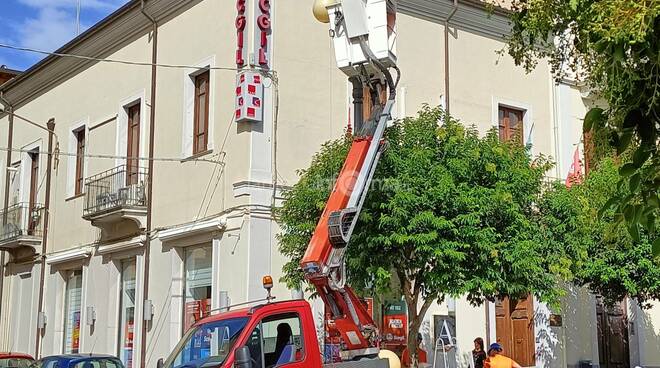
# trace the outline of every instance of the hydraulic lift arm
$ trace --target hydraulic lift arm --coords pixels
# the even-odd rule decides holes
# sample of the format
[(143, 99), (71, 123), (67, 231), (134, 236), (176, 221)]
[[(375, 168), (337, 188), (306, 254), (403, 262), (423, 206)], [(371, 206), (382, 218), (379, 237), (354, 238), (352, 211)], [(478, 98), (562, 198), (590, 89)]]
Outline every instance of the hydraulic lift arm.
[[(388, 43), (393, 34), (396, 9), (395, 0), (342, 0), (327, 7), (338, 65), (353, 81), (359, 81), (365, 88), (380, 86), (383, 81), (390, 94), (385, 102), (376, 97), (372, 99), (371, 116), (355, 134), (352, 145), (301, 262), (301, 266), (307, 279), (314, 285), (325, 304), (332, 328), (341, 338), (343, 359), (378, 354), (378, 333), (376, 325), (365, 307), (350, 287), (346, 285), (345, 264), (345, 254), (383, 149), (383, 135), (394, 105), (397, 80), (393, 79), (388, 68), (397, 69), (393, 52), (393, 44)], [(386, 51), (376, 56), (370, 47), (370, 43), (378, 44), (385, 37)], [(384, 19), (385, 33), (379, 27), (378, 19)]]

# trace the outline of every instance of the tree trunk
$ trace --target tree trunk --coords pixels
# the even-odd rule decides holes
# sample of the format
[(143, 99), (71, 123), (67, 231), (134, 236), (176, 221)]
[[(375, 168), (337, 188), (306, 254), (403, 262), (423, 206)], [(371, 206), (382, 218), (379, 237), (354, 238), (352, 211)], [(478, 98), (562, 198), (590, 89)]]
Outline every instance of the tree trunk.
[(410, 367), (418, 367), (417, 340), (417, 336), (423, 317), (422, 315), (421, 319), (417, 312), (417, 307), (415, 304), (414, 306), (408, 305), (408, 312), (409, 326), (407, 342), (407, 347), (409, 354), (411, 364)]
[(414, 281), (406, 278), (399, 276), (402, 286), (402, 290), (406, 303), (408, 311), (408, 325), (409, 323), (407, 342), (407, 351), (408, 349), (411, 364), (410, 367), (418, 368), (418, 351), (417, 336), (420, 331), (421, 324), (428, 310), (434, 299), (429, 298), (429, 299), (423, 301), (420, 309), (419, 307), (420, 287), (412, 287)]

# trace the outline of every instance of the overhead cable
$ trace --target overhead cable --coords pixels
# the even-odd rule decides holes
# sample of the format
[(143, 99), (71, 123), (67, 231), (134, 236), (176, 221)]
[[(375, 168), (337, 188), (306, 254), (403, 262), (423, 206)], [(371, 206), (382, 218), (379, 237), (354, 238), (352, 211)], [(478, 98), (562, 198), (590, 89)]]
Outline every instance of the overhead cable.
[[(12, 49), (13, 50), (28, 52), (51, 56), (65, 57), (90, 61), (103, 62), (139, 66), (155, 66), (163, 68), (188, 69), (209, 70), (215, 70), (238, 71), (242, 70), (235, 67), (213, 66), (196, 66), (177, 64), (155, 63), (134, 61), (106, 58), (100, 58), (88, 56), (66, 53), (52, 52), (26, 47), (16, 46), (3, 43), (0, 43), (0, 48)], [(261, 71), (265, 76), (270, 76), (271, 72)]]
[[(176, 162), (180, 163), (185, 162), (206, 162), (216, 164), (224, 165), (224, 162), (220, 162), (211, 158), (191, 158), (159, 157), (150, 158), (146, 157), (133, 157), (116, 155), (102, 154), (83, 154), (82, 156), (86, 158), (111, 159), (121, 159), (141, 161), (147, 161)], [(78, 153), (72, 152), (64, 152), (57, 150), (50, 152), (39, 150), (39, 151), (32, 149), (17, 149), (11, 149), (11, 152), (30, 153), (45, 155), (51, 153), (57, 156), (58, 155), (73, 157), (78, 157)], [(0, 147), (0, 151), (5, 152), (10, 151), (7, 147)], [(216, 154), (211, 157), (219, 156)]]

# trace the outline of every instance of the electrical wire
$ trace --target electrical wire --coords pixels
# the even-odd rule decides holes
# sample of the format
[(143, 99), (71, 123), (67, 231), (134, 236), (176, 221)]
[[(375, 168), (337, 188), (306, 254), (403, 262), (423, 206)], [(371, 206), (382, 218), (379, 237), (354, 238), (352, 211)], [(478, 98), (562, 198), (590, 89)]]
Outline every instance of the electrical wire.
[[(23, 47), (0, 43), (0, 48), (4, 48), (19, 51), (28, 52), (51, 56), (65, 57), (89, 61), (103, 62), (137, 66), (154, 66), (163, 68), (184, 69), (211, 70), (236, 71), (240, 71), (245, 70), (234, 67), (214, 66), (194, 66), (182, 64), (153, 63), (147, 62), (131, 61), (118, 59), (102, 58), (66, 53), (51, 52), (27, 47)], [(252, 70), (272, 79), (273, 71), (267, 71), (259, 69)]]
[[(224, 161), (226, 157), (226, 153), (224, 150), (231, 129), (234, 125), (235, 119), (235, 114), (232, 110), (231, 118), (224, 136), (222, 145), (220, 148), (220, 153), (223, 155), (222, 160), (218, 160), (217, 162), (222, 164), (222, 168), (217, 180), (218, 182), (224, 173)], [(197, 220), (201, 215), (202, 209), (204, 206), (210, 188), (218, 166), (215, 166), (207, 184), (198, 212), (195, 218)], [(205, 214), (206, 215), (211, 200), (215, 191), (215, 187), (214, 189), (206, 209)], [(217, 181), (215, 186), (217, 188)]]
[[(167, 157), (156, 157), (152, 158), (144, 157), (133, 157), (117, 155), (99, 154), (83, 154), (82, 156), (86, 158), (109, 159), (121, 159), (141, 161), (170, 162), (184, 163), (187, 162), (206, 162), (216, 164), (220, 163), (218, 161), (210, 158), (195, 158), (191, 159)], [(55, 156), (60, 155), (70, 157), (78, 157), (78, 153), (67, 152), (63, 152), (56, 149), (54, 152), (30, 150), (17, 148), (11, 150), (11, 152), (26, 153), (31, 153), (43, 155), (53, 154)], [(0, 147), (0, 151), (5, 152), (9, 152), (10, 150), (5, 147)], [(212, 156), (219, 156), (216, 154)]]
[[(267, 88), (274, 87), (274, 93), (277, 97), (277, 102), (274, 120), (274, 124), (276, 124), (279, 107), (279, 88), (278, 79), (276, 71), (273, 71), (268, 75), (272, 85), (263, 86)], [(215, 184), (206, 204), (206, 207), (204, 211), (204, 216), (206, 216), (210, 208), (214, 196), (221, 180), (225, 172), (225, 166), (223, 166), (217, 177)], [(220, 151), (224, 154), (224, 148), (227, 142), (232, 126), (234, 126), (235, 118), (235, 114), (232, 113), (232, 118), (224, 137)], [(197, 219), (201, 214), (201, 209), (206, 199), (208, 189), (213, 180), (213, 173), (209, 180), (200, 208), (196, 217)], [(276, 179), (273, 186), (276, 188)], [(276, 161), (276, 156), (273, 157), (274, 161)], [(223, 161), (226, 157), (226, 154), (223, 158)], [(277, 167), (275, 162), (274, 166)]]
[(130, 61), (117, 59), (103, 58), (99, 58), (74, 54), (66, 53), (50, 52), (32, 48), (16, 46), (0, 43), (0, 48), (12, 49), (12, 50), (28, 52), (51, 56), (66, 57), (90, 61), (104, 62), (138, 66), (154, 66), (165, 68), (196, 69), (205, 69), (234, 71), (238, 71), (239, 69), (235, 67), (225, 67), (217, 66), (207, 67), (193, 66), (178, 64), (167, 64), (159, 63), (155, 64), (148, 62)]

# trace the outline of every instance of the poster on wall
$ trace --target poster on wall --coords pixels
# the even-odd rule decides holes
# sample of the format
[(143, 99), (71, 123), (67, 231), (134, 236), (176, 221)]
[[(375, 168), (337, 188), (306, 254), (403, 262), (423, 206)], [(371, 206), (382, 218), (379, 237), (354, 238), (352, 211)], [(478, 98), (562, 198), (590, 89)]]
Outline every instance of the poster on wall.
[(205, 317), (209, 315), (211, 310), (211, 299), (203, 299), (201, 300), (196, 300), (190, 301), (185, 304), (185, 311), (184, 326), (185, 330), (189, 329), (194, 323)]
[(133, 359), (133, 350), (134, 328), (134, 321), (127, 321), (125, 328), (125, 332), (124, 336), (126, 336), (124, 343), (123, 354), (123, 359), (126, 368), (132, 368), (133, 364), (132, 357)]
[(73, 313), (73, 320), (72, 339), (71, 352), (74, 353), (78, 353), (79, 351), (80, 339), (80, 322), (81, 312), (78, 311)]
[(404, 301), (395, 301), (386, 303), (384, 311), (382, 328), (383, 342), (390, 350), (396, 350), (401, 349), (406, 346), (408, 325), (407, 316), (407, 307)]

